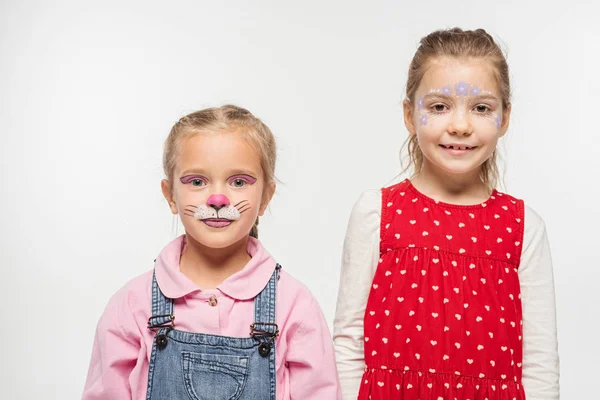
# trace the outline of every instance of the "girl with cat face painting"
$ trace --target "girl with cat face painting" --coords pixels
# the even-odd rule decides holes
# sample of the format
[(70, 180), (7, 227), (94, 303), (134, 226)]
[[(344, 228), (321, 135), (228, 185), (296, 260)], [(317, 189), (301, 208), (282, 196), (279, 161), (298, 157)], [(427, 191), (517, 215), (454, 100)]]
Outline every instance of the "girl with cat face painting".
[(552, 262), (543, 219), (521, 200), (497, 190), (496, 144), (508, 129), (511, 110), (508, 66), (501, 50), (484, 30), (466, 31), (456, 28), (432, 33), (423, 39), (410, 65), (404, 105), (404, 121), (409, 132), (408, 153), (414, 172), (411, 178), (383, 189), (364, 192), (356, 203), (351, 215), (344, 247), (340, 288), (334, 327), (334, 342), (344, 399), (454, 400), (555, 400), (559, 398), (559, 375)]
[(217, 400), (248, 399), (274, 400), (291, 399), (341, 399), (330, 334), (321, 309), (306, 287), (283, 271), (257, 238), (257, 225), (275, 191), (275, 140), (268, 127), (246, 110), (235, 106), (201, 110), (184, 117), (175, 124), (166, 140), (163, 161), (166, 178), (162, 182), (162, 190), (172, 213), (179, 215), (186, 233), (169, 243), (159, 254), (152, 270), (130, 281), (112, 297), (98, 325), (83, 399), (204, 399)]

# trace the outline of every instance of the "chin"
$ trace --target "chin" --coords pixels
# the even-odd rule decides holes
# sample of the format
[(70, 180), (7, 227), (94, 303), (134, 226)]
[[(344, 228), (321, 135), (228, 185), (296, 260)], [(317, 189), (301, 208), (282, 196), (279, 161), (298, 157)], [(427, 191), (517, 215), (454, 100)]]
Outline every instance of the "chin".
[(471, 174), (476, 171), (479, 171), (483, 164), (483, 160), (481, 163), (477, 162), (462, 162), (450, 163), (443, 161), (441, 162), (436, 162), (430, 163), (437, 169), (447, 174), (452, 175), (460, 175)]
[(194, 231), (187, 231), (188, 235), (192, 237), (197, 242), (204, 247), (215, 249), (223, 249), (229, 247), (238, 243), (247, 236), (239, 233), (230, 231), (228, 232), (224, 230), (220, 232), (207, 232), (203, 230), (202, 232)]
[(462, 168), (458, 167), (442, 167), (441, 170), (450, 175), (458, 175), (456, 176), (465, 175), (469, 175), (477, 171), (479, 171), (478, 170), (480, 166), (475, 166), (477, 167), (466, 167)]

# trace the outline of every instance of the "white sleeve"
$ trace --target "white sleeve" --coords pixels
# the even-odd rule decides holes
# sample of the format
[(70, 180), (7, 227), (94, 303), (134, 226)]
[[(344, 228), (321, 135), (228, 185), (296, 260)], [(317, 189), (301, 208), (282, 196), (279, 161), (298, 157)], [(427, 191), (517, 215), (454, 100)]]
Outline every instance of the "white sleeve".
[(525, 227), (521, 260), (518, 271), (520, 281), (523, 312), (523, 386), (528, 400), (559, 400), (559, 360), (557, 340), (555, 295), (552, 260), (544, 222), (541, 217), (530, 208), (525, 207)]
[(356, 400), (365, 366), (364, 359), (364, 315), (373, 277), (376, 270), (379, 258), (380, 227), (381, 219), (381, 190), (363, 192), (354, 206), (350, 217), (344, 242), (339, 290), (336, 311), (334, 321), (333, 338), (337, 364), (343, 396), (343, 400)]

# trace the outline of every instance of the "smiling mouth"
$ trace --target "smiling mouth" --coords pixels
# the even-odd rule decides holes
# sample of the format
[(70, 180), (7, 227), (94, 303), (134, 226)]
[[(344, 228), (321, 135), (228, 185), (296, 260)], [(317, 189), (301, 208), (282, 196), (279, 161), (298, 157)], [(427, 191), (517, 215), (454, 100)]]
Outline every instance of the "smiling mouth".
[(466, 146), (450, 145), (446, 145), (440, 144), (439, 146), (445, 149), (452, 150), (472, 150), (477, 148), (477, 146)]
[(204, 219), (201, 221), (207, 225), (207, 226), (215, 228), (223, 228), (230, 225), (233, 221), (228, 219), (220, 218), (207, 218), (209, 219)]

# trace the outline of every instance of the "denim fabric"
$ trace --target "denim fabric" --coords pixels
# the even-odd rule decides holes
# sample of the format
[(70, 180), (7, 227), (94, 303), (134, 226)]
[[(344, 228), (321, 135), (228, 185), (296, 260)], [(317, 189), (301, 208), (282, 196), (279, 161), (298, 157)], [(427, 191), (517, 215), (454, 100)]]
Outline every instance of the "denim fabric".
[[(152, 286), (152, 317), (149, 321), (149, 327), (156, 331), (149, 366), (147, 400), (185, 399), (190, 400), (276, 400), (275, 351), (275, 338), (270, 343), (270, 351), (262, 356), (259, 351), (259, 344), (269, 341), (263, 337), (259, 339), (255, 337), (237, 338), (180, 331), (174, 328), (173, 301), (162, 294), (154, 276)], [(276, 285), (279, 275), (280, 266), (278, 265), (265, 288), (254, 300), (255, 329), (274, 336), (277, 326), (265, 324), (275, 324)]]

